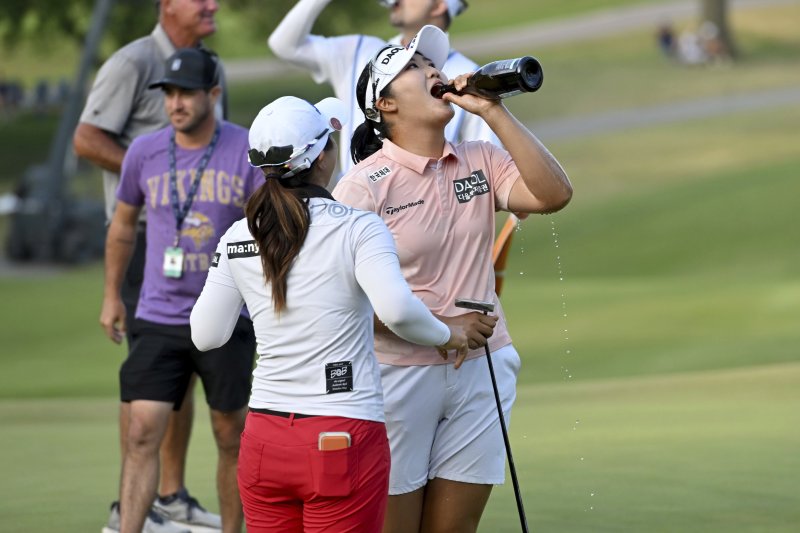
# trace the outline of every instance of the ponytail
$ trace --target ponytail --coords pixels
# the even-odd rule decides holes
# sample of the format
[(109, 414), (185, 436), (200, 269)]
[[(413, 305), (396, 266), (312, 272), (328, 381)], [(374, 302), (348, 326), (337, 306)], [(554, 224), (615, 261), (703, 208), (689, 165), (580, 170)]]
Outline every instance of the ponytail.
[(382, 148), (383, 143), (382, 139), (375, 131), (375, 126), (380, 127), (384, 123), (377, 123), (366, 120), (356, 128), (352, 136), (350, 149), (353, 162), (357, 163), (367, 158)]
[[(258, 247), (266, 283), (271, 285), (274, 312), (279, 313), (287, 307), (287, 280), (289, 272), (305, 241), (310, 223), (310, 214), (308, 204), (308, 193), (303, 189), (309, 182), (316, 160), (312, 166), (289, 178), (281, 177), (287, 170), (279, 172), (264, 169), (266, 181), (259, 189), (252, 194), (245, 207), (245, 213), (249, 230)], [(329, 138), (324, 150), (329, 151), (335, 146)]]
[[(365, 159), (381, 149), (384, 138), (389, 138), (389, 129), (384, 121), (376, 122), (365, 118), (365, 121), (356, 128), (351, 139), (350, 151), (353, 162), (357, 163)], [(364, 106), (365, 97), (370, 79), (370, 69), (373, 63), (369, 62), (364, 68), (359, 77), (356, 88), (356, 99), (361, 110), (366, 113)], [(380, 96), (387, 97), (391, 96), (390, 86), (388, 86), (381, 92)]]

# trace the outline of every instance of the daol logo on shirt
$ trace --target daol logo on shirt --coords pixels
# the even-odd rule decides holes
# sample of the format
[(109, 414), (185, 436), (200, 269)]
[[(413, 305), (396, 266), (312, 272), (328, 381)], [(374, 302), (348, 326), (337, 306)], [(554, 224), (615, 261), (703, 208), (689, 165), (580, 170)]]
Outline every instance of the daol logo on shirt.
[(474, 196), (488, 193), (490, 189), (488, 181), (481, 169), (472, 172), (468, 177), (453, 181), (454, 193), (459, 203), (465, 203), (470, 201)]

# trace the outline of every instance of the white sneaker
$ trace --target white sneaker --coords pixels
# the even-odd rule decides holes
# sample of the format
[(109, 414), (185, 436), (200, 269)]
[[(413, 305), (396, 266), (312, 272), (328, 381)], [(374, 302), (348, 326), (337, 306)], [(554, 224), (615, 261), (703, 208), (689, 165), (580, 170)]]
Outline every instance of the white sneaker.
[[(146, 518), (142, 533), (192, 533), (191, 530), (187, 529), (176, 524), (158, 514), (152, 507)], [(111, 505), (109, 520), (106, 526), (102, 529), (102, 533), (117, 533), (120, 528), (119, 502), (115, 501)]]
[(208, 511), (200, 505), (196, 499), (190, 496), (187, 490), (183, 488), (176, 494), (164, 499), (157, 497), (154, 503), (154, 508), (160, 514), (175, 523), (191, 529), (192, 533), (209, 533), (221, 531), (221, 517)]

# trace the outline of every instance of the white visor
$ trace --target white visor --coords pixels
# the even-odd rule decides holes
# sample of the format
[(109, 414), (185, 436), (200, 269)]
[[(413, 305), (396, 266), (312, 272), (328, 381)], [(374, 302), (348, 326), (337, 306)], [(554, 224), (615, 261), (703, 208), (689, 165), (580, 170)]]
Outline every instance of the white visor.
[(375, 107), (376, 102), (382, 92), (391, 82), (395, 77), (401, 73), (417, 52), (432, 62), (438, 70), (442, 70), (449, 54), (449, 41), (447, 35), (436, 26), (426, 25), (415, 36), (406, 48), (398, 45), (384, 47), (370, 63), (370, 80), (365, 92), (364, 101), (365, 116), (376, 123), (381, 121), (380, 114)]

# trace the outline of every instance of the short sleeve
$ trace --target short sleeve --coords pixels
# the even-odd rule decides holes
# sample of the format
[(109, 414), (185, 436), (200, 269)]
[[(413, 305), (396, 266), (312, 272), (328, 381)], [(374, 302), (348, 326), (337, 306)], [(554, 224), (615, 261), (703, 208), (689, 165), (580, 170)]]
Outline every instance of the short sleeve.
[(376, 206), (373, 198), (366, 186), (350, 178), (345, 177), (341, 179), (334, 189), (332, 194), (337, 201), (352, 207), (366, 211), (375, 212)]
[(505, 150), (485, 141), (482, 146), (488, 153), (489, 159), (490, 179), (493, 185), (494, 191), (496, 209), (501, 210), (508, 210), (508, 200), (513, 187), (520, 175), (519, 171), (510, 154)]
[(141, 144), (141, 137), (134, 141), (124, 155), (120, 176), (120, 180), (116, 195), (117, 199), (131, 205), (138, 206), (142, 206), (145, 202), (145, 194), (140, 183), (142, 169)]
[(87, 99), (86, 105), (80, 118), (80, 122), (87, 123), (117, 135), (122, 133), (134, 107), (139, 83), (139, 71), (131, 61), (122, 54), (116, 53), (109, 58), (99, 70)]

